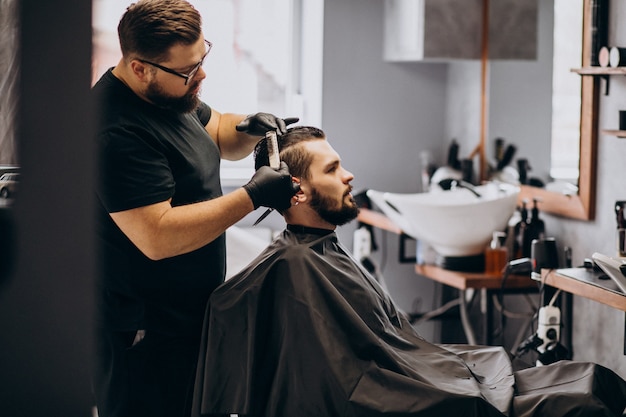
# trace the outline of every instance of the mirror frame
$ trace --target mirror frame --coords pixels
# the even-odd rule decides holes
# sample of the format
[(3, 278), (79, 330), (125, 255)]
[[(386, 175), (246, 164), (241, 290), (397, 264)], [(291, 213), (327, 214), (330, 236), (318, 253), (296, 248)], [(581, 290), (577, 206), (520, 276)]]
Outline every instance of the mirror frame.
[[(530, 201), (534, 198), (539, 198), (538, 205), (542, 211), (564, 217), (583, 220), (593, 220), (595, 215), (596, 185), (596, 172), (598, 132), (598, 118), (600, 82), (600, 77), (580, 75), (581, 81), (580, 148), (578, 194), (567, 195), (529, 186), (522, 186), (518, 201), (520, 205), (525, 200)], [(582, 67), (591, 67), (592, 35), (592, 12), (593, 0), (584, 0), (583, 24)]]

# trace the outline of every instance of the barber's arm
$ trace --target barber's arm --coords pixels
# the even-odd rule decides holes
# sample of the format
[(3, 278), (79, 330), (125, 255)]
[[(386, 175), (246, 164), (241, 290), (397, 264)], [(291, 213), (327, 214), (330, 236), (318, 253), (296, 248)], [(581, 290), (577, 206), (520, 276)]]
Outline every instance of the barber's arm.
[(246, 185), (228, 194), (211, 200), (185, 205), (173, 207), (170, 200), (146, 206), (109, 214), (115, 223), (142, 253), (152, 260), (159, 260), (190, 252), (208, 244), (253, 210), (260, 206), (275, 208), (281, 210), (289, 207), (291, 198), (299, 189), (298, 184), (293, 183), (287, 165), (283, 162), (278, 170), (265, 166), (261, 167)]
[(222, 159), (233, 160), (238, 160), (243, 158), (251, 153), (259, 139), (269, 130), (278, 130), (279, 133), (283, 133), (287, 130), (287, 125), (297, 122), (299, 118), (287, 118), (283, 119), (268, 113), (257, 113), (249, 116), (229, 113), (220, 113), (212, 108), (211, 118), (206, 126), (206, 130), (216, 142), (220, 150)]
[(197, 249), (209, 243), (223, 233), (226, 229), (240, 220), (254, 209), (254, 205), (246, 190), (240, 188), (224, 196), (210, 200), (196, 203), (173, 207), (170, 200), (150, 205), (109, 214), (122, 231), (144, 255), (153, 260), (159, 260), (187, 253)]

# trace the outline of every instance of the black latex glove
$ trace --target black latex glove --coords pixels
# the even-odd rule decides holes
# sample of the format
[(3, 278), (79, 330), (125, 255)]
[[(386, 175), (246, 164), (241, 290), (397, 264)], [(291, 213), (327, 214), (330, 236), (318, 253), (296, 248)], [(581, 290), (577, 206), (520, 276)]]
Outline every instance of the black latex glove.
[(263, 136), (268, 131), (276, 131), (280, 134), (284, 134), (287, 129), (287, 125), (298, 122), (300, 118), (294, 117), (282, 119), (269, 113), (255, 113), (257, 114), (250, 115), (236, 126), (237, 131), (248, 133), (249, 135), (256, 136)]
[(299, 189), (299, 184), (293, 182), (286, 163), (281, 161), (280, 169), (276, 170), (268, 166), (263, 166), (258, 169), (248, 183), (242, 187), (248, 192), (255, 209), (261, 206), (263, 206), (283, 211), (291, 206), (290, 200)]

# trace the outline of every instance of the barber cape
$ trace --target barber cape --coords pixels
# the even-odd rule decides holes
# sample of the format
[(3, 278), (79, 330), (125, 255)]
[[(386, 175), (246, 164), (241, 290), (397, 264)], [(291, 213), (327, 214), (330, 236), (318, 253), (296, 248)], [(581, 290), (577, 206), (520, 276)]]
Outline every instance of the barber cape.
[(564, 361), (551, 365), (514, 372), (508, 356), (501, 347), (453, 346), (431, 344), (419, 335), (372, 276), (339, 244), (335, 233), (290, 226), (244, 270), (218, 288), (211, 297), (206, 311), (194, 396), (193, 417), (235, 413), (239, 415), (265, 417), (474, 416), (620, 416), (626, 405), (626, 383), (610, 370), (594, 364)]

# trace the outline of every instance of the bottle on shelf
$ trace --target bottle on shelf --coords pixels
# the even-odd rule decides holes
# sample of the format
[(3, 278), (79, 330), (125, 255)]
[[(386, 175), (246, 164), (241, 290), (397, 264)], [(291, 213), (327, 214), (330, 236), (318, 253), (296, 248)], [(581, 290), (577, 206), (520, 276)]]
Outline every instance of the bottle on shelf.
[(533, 198), (533, 206), (531, 212), (531, 217), (528, 221), (528, 225), (525, 231), (524, 241), (522, 253), (522, 257), (531, 257), (531, 249), (532, 241), (536, 239), (539, 240), (543, 239), (545, 236), (545, 223), (539, 216), (538, 201), (540, 200), (537, 198)]
[(520, 212), (519, 222), (515, 225), (513, 230), (514, 234), (513, 249), (512, 258), (517, 259), (531, 255), (530, 254), (530, 243), (529, 241), (527, 253), (529, 254), (525, 255), (525, 238), (527, 237), (528, 219), (527, 200), (523, 200), (520, 208), (519, 206), (519, 214)]

